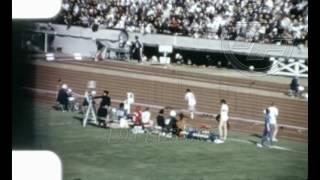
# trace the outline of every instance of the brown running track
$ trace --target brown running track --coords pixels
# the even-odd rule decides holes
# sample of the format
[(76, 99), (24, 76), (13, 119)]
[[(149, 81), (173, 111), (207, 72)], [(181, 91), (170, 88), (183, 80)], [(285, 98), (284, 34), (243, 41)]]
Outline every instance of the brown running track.
[[(75, 61), (64, 61), (62, 62), (50, 62), (61, 64), (71, 64), (84, 67), (91, 67), (108, 70), (109, 69), (128, 73), (128, 77), (123, 77), (107, 75), (96, 73), (83, 72), (71, 69), (67, 71), (64, 69), (53, 67), (47, 67), (39, 65), (34, 65), (34, 73), (35, 77), (32, 81), (26, 82), (25, 86), (40, 89), (52, 91), (56, 91), (59, 77), (72, 88), (74, 92), (83, 94), (88, 80), (93, 80), (97, 81), (97, 89), (98, 95), (103, 89), (108, 89), (112, 98), (115, 99), (125, 100), (126, 92), (130, 91), (134, 92), (136, 102), (175, 108), (176, 109), (186, 109), (186, 102), (183, 100), (185, 89), (189, 88), (193, 90), (197, 98), (197, 110), (202, 112), (211, 113), (217, 113), (219, 110), (219, 100), (223, 98), (227, 100), (230, 108), (230, 116), (262, 121), (262, 110), (273, 101), (278, 106), (280, 113), (278, 120), (278, 124), (283, 124), (308, 128), (308, 102), (294, 99), (270, 97), (254, 94), (254, 90), (247, 93), (243, 93), (232, 91), (224, 91), (217, 89), (197, 87), (196, 82), (194, 86), (187, 86), (183, 84), (175, 84), (164, 82), (158, 82), (131, 78), (129, 73), (137, 73), (146, 75), (166, 77), (171, 78), (192, 80), (202, 82), (209, 82), (213, 84), (219, 84), (232, 85), (236, 89), (238, 86), (253, 89), (261, 89), (269, 91), (284, 91), (288, 88), (282, 84), (245, 80), (237, 78), (233, 78), (178, 71), (124, 63), (104, 62), (93, 63), (87, 61), (83, 62)], [(230, 122), (233, 130), (260, 134), (263, 126), (257, 123), (234, 120), (231, 118)], [(308, 130), (297, 131), (299, 130), (284, 127), (279, 129), (279, 137), (295, 140), (303, 141), (307, 141), (308, 137)], [(213, 118), (201, 115), (198, 115), (194, 121), (189, 121), (189, 123), (195, 126), (202, 124), (208, 124), (212, 127), (216, 127), (217, 125)], [(35, 99), (54, 104), (55, 96), (51, 94), (42, 94), (36, 93)], [(157, 109), (151, 109), (154, 111), (153, 115), (156, 114)], [(112, 106), (118, 106), (114, 102)]]

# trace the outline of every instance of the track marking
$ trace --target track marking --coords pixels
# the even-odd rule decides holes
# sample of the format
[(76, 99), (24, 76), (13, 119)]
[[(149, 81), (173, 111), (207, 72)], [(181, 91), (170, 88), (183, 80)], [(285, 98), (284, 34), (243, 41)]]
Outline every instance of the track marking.
[[(269, 149), (273, 149), (287, 151), (298, 153), (304, 154), (308, 154), (308, 152), (303, 151), (299, 151), (284, 147), (276, 145), (272, 145), (274, 146), (269, 147)], [(230, 140), (236, 142), (247, 144), (251, 144), (255, 146), (256, 146), (256, 144), (248, 140), (239, 139), (235, 138), (227, 138)], [(267, 149), (266, 147), (265, 149)]]

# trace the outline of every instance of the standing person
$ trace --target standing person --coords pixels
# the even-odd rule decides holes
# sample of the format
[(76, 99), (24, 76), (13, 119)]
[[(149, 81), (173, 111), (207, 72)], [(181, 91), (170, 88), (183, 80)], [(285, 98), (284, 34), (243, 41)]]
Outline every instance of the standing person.
[(95, 56), (95, 60), (96, 62), (99, 61), (103, 60), (103, 55), (102, 54), (105, 48), (105, 44), (104, 46), (100, 41), (96, 40), (97, 51)]
[(186, 101), (187, 101), (188, 106), (188, 110), (190, 114), (190, 119), (194, 120), (192, 119), (194, 119), (194, 115), (196, 103), (196, 99), (194, 94), (190, 89), (186, 89), (185, 100)]
[(67, 92), (68, 86), (65, 84), (64, 83), (58, 93), (56, 101), (58, 102), (59, 106), (61, 106), (63, 113), (66, 110), (68, 110), (69, 101), (68, 98), (69, 96)]
[(296, 77), (294, 77), (291, 82), (290, 85), (290, 89), (293, 93), (295, 97), (296, 96), (299, 94), (299, 87), (298, 78)]
[(138, 61), (140, 64), (142, 60), (143, 45), (140, 41), (138, 36), (135, 36), (135, 40), (136, 39), (134, 43), (133, 44), (133, 59), (139, 60)]
[(275, 137), (277, 136), (278, 128), (277, 122), (277, 118), (279, 114), (279, 110), (278, 109), (272, 101), (272, 103), (270, 107), (268, 107), (268, 108), (270, 112), (270, 120), (272, 135), (272, 141), (276, 142), (279, 140)]
[(220, 139), (218, 139), (214, 142), (219, 143), (223, 143), (227, 138), (227, 122), (229, 118), (228, 114), (229, 112), (229, 108), (227, 104), (226, 100), (223, 99), (220, 101), (221, 105), (220, 111), (219, 128), (219, 135)]
[(105, 122), (105, 124), (107, 124), (109, 112), (109, 108), (111, 107), (111, 98), (109, 96), (109, 92), (106, 90), (104, 90), (103, 93), (103, 95), (94, 97), (94, 99), (102, 98), (100, 99), (102, 99), (100, 103), (99, 110), (98, 108), (97, 116), (103, 118), (103, 119)]
[(270, 145), (272, 145), (272, 131), (270, 121), (271, 117), (270, 114), (270, 110), (268, 108), (265, 110), (264, 121), (264, 130), (262, 136), (261, 143), (257, 143), (258, 148), (259, 147), (263, 147), (265, 142), (268, 141), (270, 142)]

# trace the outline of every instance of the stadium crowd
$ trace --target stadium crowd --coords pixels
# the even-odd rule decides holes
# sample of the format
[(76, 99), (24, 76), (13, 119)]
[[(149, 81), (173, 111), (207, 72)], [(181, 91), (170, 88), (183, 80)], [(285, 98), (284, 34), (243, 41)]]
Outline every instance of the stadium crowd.
[(57, 23), (67, 24), (68, 26), (75, 25), (87, 27), (95, 26), (97, 28), (102, 29), (106, 28), (111, 29), (125, 29), (130, 32), (153, 33), (170, 34), (186, 36), (197, 38), (220, 39), (243, 41), (253, 42), (301, 45), (307, 46), (308, 32), (308, 1), (302, 0), (64, 0), (62, 6), (62, 11), (56, 20)]

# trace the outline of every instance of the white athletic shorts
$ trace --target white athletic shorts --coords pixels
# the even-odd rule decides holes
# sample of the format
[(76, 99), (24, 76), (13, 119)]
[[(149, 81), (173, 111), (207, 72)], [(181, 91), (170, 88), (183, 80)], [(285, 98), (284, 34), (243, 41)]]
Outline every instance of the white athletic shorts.
[(188, 106), (188, 110), (191, 111), (195, 111), (195, 109), (196, 111), (195, 106)]
[(230, 118), (228, 116), (220, 116), (220, 121), (226, 121)]

